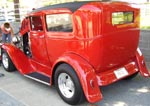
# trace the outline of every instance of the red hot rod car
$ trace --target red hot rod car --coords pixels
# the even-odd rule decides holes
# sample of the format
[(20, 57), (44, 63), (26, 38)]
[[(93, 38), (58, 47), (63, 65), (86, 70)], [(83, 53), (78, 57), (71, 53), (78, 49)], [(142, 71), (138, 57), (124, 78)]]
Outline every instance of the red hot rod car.
[[(145, 65), (144, 58), (141, 52), (138, 47), (139, 37), (139, 19), (140, 13), (139, 9), (135, 8), (131, 5), (127, 3), (123, 2), (117, 2), (83, 1), (81, 2), (76, 2), (60, 4), (45, 7), (34, 10), (26, 16), (26, 17), (22, 22), (20, 33), (21, 40), (13, 39), (14, 44), (3, 44), (1, 48), (2, 54), (2, 64), (5, 70), (9, 72), (13, 71), (17, 69), (20, 73), (27, 77), (41, 82), (45, 84), (51, 85), (55, 85), (56, 88), (61, 98), (66, 102), (70, 104), (77, 104), (82, 101), (85, 96), (88, 102), (93, 103), (102, 100), (102, 95), (100, 90), (100, 86), (105, 86), (113, 83), (122, 79), (130, 79), (137, 75), (140, 71), (141, 76), (150, 77), (150, 75)], [(17, 45), (21, 44), (21, 46)]]

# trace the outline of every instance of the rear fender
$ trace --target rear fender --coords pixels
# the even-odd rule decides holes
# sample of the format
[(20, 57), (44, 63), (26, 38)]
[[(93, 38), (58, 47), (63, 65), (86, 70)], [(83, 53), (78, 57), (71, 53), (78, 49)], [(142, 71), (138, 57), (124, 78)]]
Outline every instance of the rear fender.
[[(97, 80), (96, 75), (92, 66), (85, 60), (79, 56), (74, 54), (68, 54), (64, 56), (63, 56), (60, 58), (59, 58), (54, 66), (56, 66), (56, 64), (60, 63), (60, 62), (62, 63), (63, 62), (67, 63), (72, 66), (75, 71), (76, 72), (81, 84), (82, 88), (87, 99), (90, 103), (93, 103), (98, 101), (102, 99), (102, 95), (99, 88)], [(54, 67), (53, 68), (54, 70)]]
[(14, 46), (10, 44), (3, 44), (1, 48), (2, 48), (2, 53), (4, 49), (8, 54), (13, 63), (17, 69), (19, 71), (23, 74), (26, 74), (30, 72), (31, 71), (35, 70), (34, 67), (34, 66), (31, 62), (30, 60), (21, 50)]
[(141, 75), (145, 77), (150, 77), (150, 73), (147, 69), (145, 62), (144, 57), (139, 48), (138, 48), (136, 52), (136, 57), (139, 69)]

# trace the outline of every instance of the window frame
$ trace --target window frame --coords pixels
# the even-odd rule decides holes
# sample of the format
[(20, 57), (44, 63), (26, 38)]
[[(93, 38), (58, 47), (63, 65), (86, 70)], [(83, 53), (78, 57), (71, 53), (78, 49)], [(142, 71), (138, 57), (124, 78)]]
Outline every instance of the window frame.
[[(118, 12), (113, 12), (111, 13), (111, 20), (113, 21), (111, 22), (113, 26), (116, 26), (116, 25), (131, 24), (131, 23), (134, 23), (134, 11), (118, 11)], [(129, 20), (129, 16), (127, 16), (125, 17), (125, 14), (131, 14), (131, 17), (130, 18), (132, 18)], [(117, 21), (114, 21), (114, 20), (116, 20), (117, 18), (119, 19), (120, 18), (120, 20), (122, 20), (122, 21), (118, 21), (118, 20)], [(116, 16), (114, 16), (116, 14)], [(121, 14), (123, 15), (121, 16)], [(120, 14), (120, 17), (119, 14)], [(114, 17), (114, 20), (113, 20)], [(125, 18), (127, 18), (125, 19)], [(131, 13), (132, 13), (132, 14)], [(117, 15), (118, 15), (118, 16)], [(115, 18), (116, 18), (116, 19)], [(127, 20), (126, 20), (127, 19)]]
[[(29, 17), (30, 23), (30, 27), (31, 31), (38, 31), (39, 32), (44, 31), (42, 19), (42, 15), (33, 15)], [(32, 19), (30, 19), (34, 17), (39, 17), (41, 21), (41, 27), (40, 25), (41, 29), (37, 30), (39, 29), (34, 29), (32, 24), (33, 20)]]
[[(46, 30), (47, 30), (47, 32), (56, 32), (59, 33), (59, 32), (72, 33), (73, 32), (73, 21), (72, 21), (72, 14), (69, 13), (55, 13), (55, 14), (47, 14), (45, 15)], [(60, 29), (60, 30), (55, 30), (55, 29), (54, 30), (48, 30), (49, 29), (48, 22), (47, 22), (47, 16), (59, 17), (58, 15), (68, 15), (68, 17), (70, 17), (70, 20), (69, 20), (70, 22), (68, 25), (71, 25), (68, 30), (66, 29), (66, 30)], [(64, 27), (65, 24), (64, 25), (62, 24), (62, 25), (57, 26), (59, 28), (59, 26), (61, 27), (61, 26)], [(55, 18), (55, 20), (58, 20)], [(53, 20), (52, 22), (54, 22)], [(60, 21), (58, 21), (59, 23)], [(65, 17), (64, 20), (65, 20)], [(55, 15), (57, 15), (55, 16)], [(49, 18), (49, 19), (51, 19)], [(63, 19), (63, 18), (62, 18)], [(68, 18), (69, 19), (69, 18)], [(66, 24), (67, 25), (67, 24)], [(70, 30), (69, 29), (70, 29)]]

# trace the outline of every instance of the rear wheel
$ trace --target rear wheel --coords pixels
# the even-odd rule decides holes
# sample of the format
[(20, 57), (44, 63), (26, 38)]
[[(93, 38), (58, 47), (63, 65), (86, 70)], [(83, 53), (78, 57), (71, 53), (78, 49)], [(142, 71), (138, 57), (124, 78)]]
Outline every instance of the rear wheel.
[(71, 66), (67, 64), (62, 64), (56, 69), (55, 76), (55, 85), (59, 94), (63, 100), (69, 104), (74, 105), (79, 103), (83, 101), (84, 99), (84, 94), (79, 80), (75, 72)]
[(5, 50), (2, 50), (2, 65), (6, 71), (11, 72), (16, 70), (16, 69), (8, 54)]

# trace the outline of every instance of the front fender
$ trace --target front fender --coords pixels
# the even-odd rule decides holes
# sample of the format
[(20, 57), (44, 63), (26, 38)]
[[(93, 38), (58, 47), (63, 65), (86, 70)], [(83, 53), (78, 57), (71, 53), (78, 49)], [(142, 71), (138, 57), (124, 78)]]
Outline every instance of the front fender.
[(8, 54), (13, 63), (17, 69), (19, 71), (23, 74), (29, 73), (31, 71), (35, 70), (30, 60), (21, 50), (14, 46), (10, 44), (4, 44), (1, 46), (2, 50), (5, 50)]
[(53, 68), (54, 68), (57, 63), (64, 62), (72, 66), (77, 74), (81, 84), (82, 88), (87, 99), (90, 103), (93, 103), (98, 101), (102, 99), (102, 95), (99, 88), (96, 76), (96, 74), (92, 66), (84, 59), (78, 55), (74, 54), (67, 54), (67, 55), (60, 57), (56, 62), (56, 63)]

